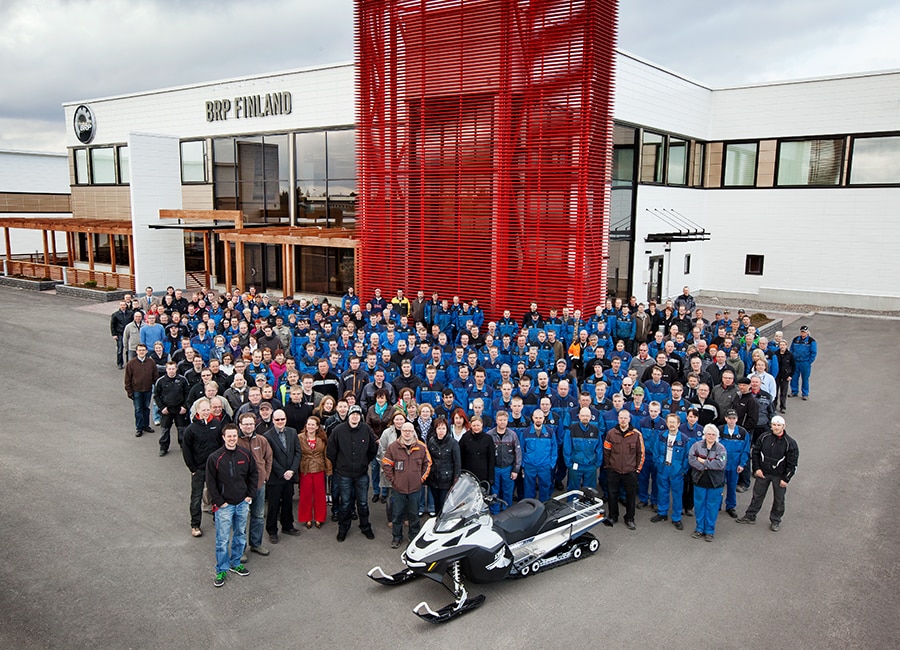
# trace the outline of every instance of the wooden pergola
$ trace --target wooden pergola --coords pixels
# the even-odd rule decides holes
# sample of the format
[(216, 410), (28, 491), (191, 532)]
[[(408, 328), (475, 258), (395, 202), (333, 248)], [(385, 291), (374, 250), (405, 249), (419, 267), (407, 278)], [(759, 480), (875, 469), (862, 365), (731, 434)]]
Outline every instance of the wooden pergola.
[[(6, 259), (8, 267), (22, 263), (13, 261), (9, 233), (10, 229), (41, 230), (43, 239), (43, 264), (30, 263), (33, 271), (42, 269), (44, 276), (62, 280), (62, 268), (80, 279), (69, 278), (70, 282), (82, 281), (80, 277), (86, 274), (87, 279), (96, 280), (95, 275), (101, 276), (98, 281), (106, 285), (134, 289), (133, 246), (132, 224), (130, 220), (100, 219), (57, 217), (37, 217), (33, 218), (13, 217), (0, 217), (0, 225), (3, 229), (6, 249)], [(110, 273), (95, 271), (93, 237), (87, 236), (88, 270), (74, 268), (74, 253), (77, 233), (105, 235), (109, 238), (110, 260)], [(48, 233), (64, 232), (66, 236), (67, 263), (64, 268), (57, 264), (56, 237), (48, 237)], [(117, 235), (126, 237), (128, 252), (128, 260), (117, 260), (113, 237)], [(117, 266), (127, 262), (128, 273), (117, 273)]]
[[(236, 280), (239, 286), (244, 287), (246, 283), (244, 267), (244, 244), (255, 243), (282, 246), (282, 258), (283, 294), (286, 296), (295, 294), (295, 268), (293, 250), (293, 246), (308, 246), (350, 249), (354, 249), (354, 268), (358, 268), (358, 243), (354, 231), (343, 229), (326, 229), (318, 227), (305, 227), (276, 226), (272, 227), (238, 228), (231, 230), (216, 230), (217, 234), (222, 241), (235, 243)], [(231, 267), (231, 246), (225, 245), (225, 285), (228, 289), (232, 286)]]

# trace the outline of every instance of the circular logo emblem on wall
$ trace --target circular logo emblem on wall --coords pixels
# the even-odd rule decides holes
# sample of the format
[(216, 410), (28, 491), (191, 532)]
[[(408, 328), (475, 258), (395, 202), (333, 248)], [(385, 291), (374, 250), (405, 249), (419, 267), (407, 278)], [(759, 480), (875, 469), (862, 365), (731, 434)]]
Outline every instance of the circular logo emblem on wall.
[(84, 105), (77, 106), (74, 116), (74, 129), (76, 136), (80, 142), (87, 144), (91, 142), (95, 134), (96, 126), (94, 117), (90, 109)]

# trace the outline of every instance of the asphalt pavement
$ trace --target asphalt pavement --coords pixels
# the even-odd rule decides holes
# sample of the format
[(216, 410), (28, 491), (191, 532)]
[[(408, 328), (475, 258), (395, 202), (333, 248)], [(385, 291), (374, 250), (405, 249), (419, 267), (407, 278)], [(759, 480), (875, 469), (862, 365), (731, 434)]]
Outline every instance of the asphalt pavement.
[[(178, 452), (159, 459), (155, 435), (134, 438), (132, 410), (115, 363), (106, 310), (71, 298), (0, 287), (0, 429), (4, 443), (0, 448), (0, 648), (120, 648), (429, 647), (558, 648), (661, 646), (676, 648), (768, 647), (791, 648), (895, 647), (900, 631), (898, 584), (900, 524), (891, 505), (900, 488), (900, 406), (894, 393), (899, 322), (818, 315), (796, 319), (785, 331), (792, 336), (805, 323), (819, 343), (819, 358), (813, 367), (811, 400), (789, 400), (786, 429), (800, 444), (800, 466), (787, 492), (787, 509), (781, 531), (773, 534), (766, 525), (770, 496), (756, 526), (741, 526), (722, 513), (714, 543), (691, 539), (691, 518), (680, 533), (669, 523), (650, 524), (650, 510), (638, 511), (637, 530), (599, 528), (600, 552), (579, 562), (524, 579), (469, 588), (488, 597), (482, 608), (443, 626), (428, 625), (410, 612), (423, 599), (435, 609), (451, 601), (448, 591), (425, 579), (391, 589), (375, 584), (365, 574), (376, 563), (389, 571), (400, 569), (399, 552), (391, 549), (383, 506), (372, 508), (376, 539), (368, 542), (354, 527), (345, 543), (337, 544), (335, 523), (281, 541), (267, 558), (251, 555), (248, 577), (230, 576), (223, 589), (213, 588), (214, 530), (210, 516), (204, 514), (202, 539), (191, 538), (188, 513), (189, 475)], [(741, 514), (749, 501), (750, 492), (738, 495)]]

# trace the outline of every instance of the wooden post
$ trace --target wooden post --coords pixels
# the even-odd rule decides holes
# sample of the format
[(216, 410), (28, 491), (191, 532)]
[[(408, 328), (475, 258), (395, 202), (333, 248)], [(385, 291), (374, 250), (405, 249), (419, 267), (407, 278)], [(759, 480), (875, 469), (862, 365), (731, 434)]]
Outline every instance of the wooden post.
[(236, 239), (235, 244), (236, 270), (236, 277), (237, 283), (242, 291), (246, 291), (246, 286), (244, 258), (244, 242)]
[(52, 254), (53, 258), (53, 264), (56, 264), (57, 258), (57, 250), (56, 235), (56, 231), (51, 231)]
[(203, 231), (204, 253), (204, 269), (206, 277), (207, 290), (209, 288), (211, 272), (210, 265), (210, 253), (209, 249), (210, 243), (209, 231)]
[(283, 277), (282, 282), (282, 294), (285, 299), (287, 297), (290, 283), (289, 271), (288, 244), (282, 244), (282, 273)]
[(116, 273), (116, 257), (114, 235), (110, 233), (108, 237), (110, 252), (111, 273)]
[(67, 264), (68, 267), (74, 267), (74, 250), (75, 236), (73, 232), (66, 231)]
[(88, 256), (89, 270), (93, 272), (94, 270), (94, 256), (93, 237), (93, 233), (87, 233), (86, 237), (88, 246)]
[(49, 250), (48, 245), (47, 230), (42, 230), (42, 237), (44, 257), (44, 264), (49, 266)]
[(11, 261), (11, 248), (9, 231), (9, 227), (4, 227), (4, 239), (5, 243), (6, 259)]
[(127, 235), (128, 251), (128, 257), (129, 275), (135, 276), (134, 262), (133, 239), (133, 235)]
[(225, 291), (230, 293), (232, 286), (231, 261), (231, 242), (225, 239), (223, 243), (224, 254), (225, 280)]

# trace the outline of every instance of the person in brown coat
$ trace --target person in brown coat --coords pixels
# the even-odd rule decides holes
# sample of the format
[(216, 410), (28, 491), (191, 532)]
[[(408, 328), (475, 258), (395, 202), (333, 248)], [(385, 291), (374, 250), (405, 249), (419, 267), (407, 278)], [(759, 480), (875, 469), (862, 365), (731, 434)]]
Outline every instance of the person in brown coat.
[(149, 425), (150, 405), (153, 386), (158, 376), (158, 370), (155, 362), (148, 357), (146, 344), (138, 344), (136, 351), (137, 356), (129, 360), (125, 367), (124, 380), (124, 388), (129, 399), (133, 401), (136, 437), (141, 437), (144, 432), (152, 433), (153, 429)]
[[(264, 436), (255, 431), (257, 423), (256, 418), (252, 413), (245, 413), (239, 417), (239, 431), (240, 435), (237, 445), (250, 451), (257, 465), (258, 477), (255, 494), (253, 495), (248, 518), (248, 533), (249, 551), (264, 556), (269, 555), (269, 550), (262, 546), (265, 518), (265, 484), (269, 477), (272, 467), (272, 451), (268, 441)], [(246, 549), (241, 563), (248, 562)]]
[(617, 522), (619, 514), (619, 505), (618, 498), (620, 487), (624, 487), (626, 494), (625, 526), (631, 530), (635, 529), (634, 523), (638, 477), (643, 465), (645, 454), (642, 434), (632, 426), (630, 413), (623, 408), (618, 414), (618, 425), (608, 431), (604, 443), (604, 466), (608, 471), (607, 477), (609, 498), (608, 503), (608, 515), (613, 523)]
[(413, 540), (420, 530), (419, 507), (420, 491), (430, 472), (432, 461), (426, 445), (416, 437), (415, 428), (411, 422), (406, 422), (401, 426), (400, 437), (387, 448), (382, 463), (385, 474), (392, 487), (391, 497), (393, 518), (392, 533), (392, 548), (398, 548), (401, 540), (404, 520), (409, 521), (409, 540)]
[(301, 453), (299, 471), (300, 475), (298, 511), (298, 521), (303, 521), (308, 529), (314, 525), (319, 529), (324, 522), (327, 514), (326, 493), (326, 477), (332, 474), (331, 462), (326, 456), (327, 435), (318, 417), (314, 415), (309, 417), (304, 428), (298, 435), (298, 446)]

